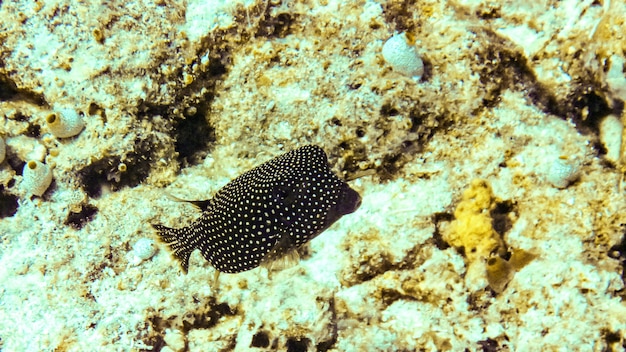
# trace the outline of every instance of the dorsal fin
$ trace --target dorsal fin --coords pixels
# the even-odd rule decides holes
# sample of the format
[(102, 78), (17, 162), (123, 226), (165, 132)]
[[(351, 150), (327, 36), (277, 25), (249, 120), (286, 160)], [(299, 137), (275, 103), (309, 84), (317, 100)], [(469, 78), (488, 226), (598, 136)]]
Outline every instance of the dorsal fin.
[(175, 201), (180, 202), (186, 202), (191, 204), (195, 207), (203, 211), (205, 211), (209, 208), (211, 201), (212, 200), (206, 200), (194, 201), (182, 199), (168, 193), (166, 193), (168, 197), (169, 198)]
[(186, 202), (190, 203), (197, 208), (198, 208), (203, 211), (205, 211), (209, 208), (211, 201), (212, 200), (203, 200), (201, 201), (188, 201)]

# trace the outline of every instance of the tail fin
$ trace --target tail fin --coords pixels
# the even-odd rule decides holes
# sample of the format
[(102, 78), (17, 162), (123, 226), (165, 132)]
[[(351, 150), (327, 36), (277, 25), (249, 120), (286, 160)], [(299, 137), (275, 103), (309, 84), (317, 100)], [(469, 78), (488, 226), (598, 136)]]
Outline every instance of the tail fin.
[(179, 260), (184, 273), (186, 274), (188, 270), (189, 258), (195, 247), (191, 242), (183, 229), (170, 228), (157, 224), (151, 224), (158, 232), (159, 239), (170, 247), (175, 257)]

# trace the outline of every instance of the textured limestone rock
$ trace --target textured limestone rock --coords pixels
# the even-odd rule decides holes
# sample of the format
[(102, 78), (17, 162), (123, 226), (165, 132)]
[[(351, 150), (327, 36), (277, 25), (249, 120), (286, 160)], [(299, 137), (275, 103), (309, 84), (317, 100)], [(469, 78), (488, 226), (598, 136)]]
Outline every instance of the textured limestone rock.
[[(139, 0), (101, 4), (81, 1), (23, 1), (1, 2), (0, 11), (0, 134), (6, 141), (6, 159), (0, 166), (0, 281), (4, 282), (0, 310), (0, 339), (5, 350), (88, 350), (96, 344), (122, 349), (205, 350), (401, 350), (560, 349), (619, 349), (624, 343), (623, 275), (625, 204), (619, 167), (607, 161), (598, 134), (601, 118), (612, 113), (623, 123), (622, 81), (618, 74), (623, 61), (623, 2), (540, 1), (525, 4), (474, 0), (440, 1), (246, 1), (228, 2)], [(363, 195), (362, 207), (301, 250), (299, 264), (270, 274), (262, 268), (237, 275), (222, 275), (219, 287), (209, 285), (214, 271), (195, 253), (190, 259), (195, 270), (181, 276), (164, 249), (139, 265), (131, 265), (133, 244), (154, 235), (148, 224), (156, 219), (183, 225), (197, 217), (190, 205), (171, 201), (166, 192), (185, 200), (204, 193), (207, 199), (231, 179), (262, 162), (304, 143), (321, 145), (330, 155), (331, 165)], [(466, 280), (473, 275), (461, 251), (447, 245), (442, 236), (452, 225), (454, 209), (472, 179), (487, 179), (497, 200), (493, 226), (508, 247), (537, 255), (494, 294), (483, 282)], [(393, 72), (380, 53), (386, 39), (400, 32), (412, 33), (419, 47), (425, 70), (420, 82)], [(54, 166), (54, 185), (41, 197), (28, 198), (18, 190), (23, 166), (32, 159)], [(46, 119), (59, 105), (83, 112), (84, 129), (73, 138), (56, 138), (47, 132)], [(580, 176), (561, 189), (550, 184), (547, 171), (555, 160), (575, 160)]]

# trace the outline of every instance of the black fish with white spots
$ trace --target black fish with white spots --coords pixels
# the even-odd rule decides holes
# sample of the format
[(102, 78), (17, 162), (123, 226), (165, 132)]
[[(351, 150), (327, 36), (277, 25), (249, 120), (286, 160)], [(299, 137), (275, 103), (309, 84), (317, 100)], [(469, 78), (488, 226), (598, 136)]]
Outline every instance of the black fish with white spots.
[(279, 258), (301, 246), (320, 234), (343, 216), (356, 211), (362, 201), (360, 195), (331, 171), (326, 154), (320, 147), (307, 145), (283, 154), (240, 175), (218, 191), (212, 199), (193, 203), (203, 209), (201, 217), (187, 227), (174, 229), (159, 225), (152, 225), (158, 230), (160, 239), (168, 245), (181, 263), (183, 270), (187, 271), (190, 254), (196, 249), (200, 250), (204, 258), (220, 272), (235, 273), (249, 270)]

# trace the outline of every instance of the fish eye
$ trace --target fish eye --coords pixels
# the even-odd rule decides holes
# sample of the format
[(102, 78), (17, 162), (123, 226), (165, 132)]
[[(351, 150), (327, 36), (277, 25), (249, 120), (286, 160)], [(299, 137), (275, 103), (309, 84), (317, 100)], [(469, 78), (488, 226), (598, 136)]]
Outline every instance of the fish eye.
[(277, 202), (284, 204), (292, 204), (296, 199), (296, 195), (291, 188), (285, 185), (279, 185), (273, 188), (273, 199)]

